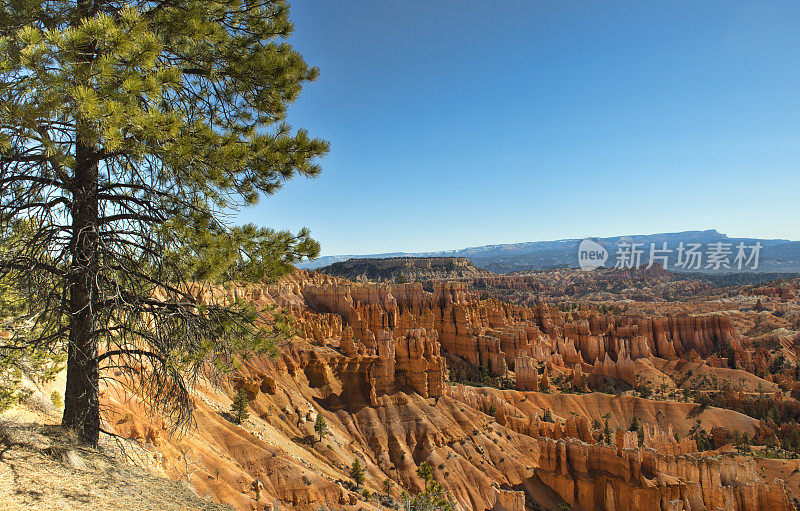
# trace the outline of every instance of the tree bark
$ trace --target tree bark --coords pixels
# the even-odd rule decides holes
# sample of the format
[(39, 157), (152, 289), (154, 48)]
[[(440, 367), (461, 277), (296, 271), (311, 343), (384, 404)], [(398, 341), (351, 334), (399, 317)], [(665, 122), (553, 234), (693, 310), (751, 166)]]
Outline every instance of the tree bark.
[[(75, 168), (71, 185), (72, 197), (72, 228), (70, 250), (71, 261), (68, 279), (69, 291), (69, 330), (65, 403), (62, 425), (74, 430), (80, 439), (93, 446), (98, 444), (100, 427), (98, 348), (98, 340), (95, 329), (99, 293), (98, 280), (99, 273), (98, 220), (99, 215), (97, 147), (89, 138), (90, 128), (88, 123), (78, 115), (75, 124)], [(94, 57), (95, 43), (90, 41), (80, 52), (76, 69), (76, 80), (89, 85), (90, 67)], [(77, 0), (75, 26), (92, 15), (89, 0)]]
[(98, 241), (98, 166), (95, 160), (95, 149), (85, 142), (79, 125), (76, 141), (76, 162), (73, 186), (71, 266), (69, 280), (69, 336), (65, 406), (62, 425), (74, 430), (82, 440), (91, 445), (98, 445), (100, 426), (98, 352), (98, 340), (94, 332), (99, 292), (97, 281), (99, 270)]

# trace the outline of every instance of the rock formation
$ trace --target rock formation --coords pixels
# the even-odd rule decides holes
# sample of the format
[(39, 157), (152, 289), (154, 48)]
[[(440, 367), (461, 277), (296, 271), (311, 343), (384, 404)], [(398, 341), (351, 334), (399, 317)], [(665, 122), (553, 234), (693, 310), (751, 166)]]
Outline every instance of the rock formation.
[[(705, 373), (741, 375), (743, 371), (700, 364), (723, 348), (733, 350), (737, 360), (764, 360), (736, 332), (729, 317), (717, 314), (671, 315), (603, 314), (587, 309), (564, 311), (544, 303), (527, 306), (480, 298), (460, 282), (388, 284), (353, 283), (311, 272), (298, 272), (279, 284), (197, 290), (202, 301), (247, 299), (266, 308), (281, 307), (294, 319), (295, 337), (282, 343), (278, 359), (256, 356), (246, 360), (228, 388), (205, 387), (197, 395), (198, 431), (182, 441), (164, 434), (164, 424), (142, 422), (136, 399), (106, 391), (104, 401), (123, 416), (128, 410), (136, 418), (108, 425), (124, 436), (141, 439), (162, 458), (164, 471), (176, 478), (185, 477), (186, 456), (193, 455), (202, 469), (192, 483), (198, 492), (247, 510), (253, 503), (252, 484), (262, 482), (264, 494), (294, 509), (316, 511), (321, 507), (351, 511), (378, 508), (342, 483), (355, 457), (364, 463), (369, 491), (377, 492), (386, 478), (412, 493), (424, 487), (415, 470), (424, 462), (432, 466), (435, 479), (446, 486), (462, 509), (520, 511), (536, 505), (555, 511), (564, 503), (582, 511), (675, 510), (790, 511), (783, 483), (760, 475), (755, 468), (756, 460), (731, 454), (699, 453), (687, 429), (697, 422), (709, 430), (724, 426), (754, 434), (757, 420), (729, 410), (698, 411), (695, 404), (651, 400), (598, 393), (575, 395), (557, 392), (560, 385), (578, 389), (611, 381), (631, 388), (645, 371), (678, 373), (691, 363), (698, 377)], [(518, 390), (479, 388), (448, 383), (448, 367), (460, 364), (482, 366), (497, 376), (513, 376)], [(252, 418), (238, 426), (225, 419), (234, 389), (246, 390)], [(594, 421), (602, 421), (608, 412), (613, 445), (604, 445)], [(321, 413), (332, 432), (320, 441), (313, 424)], [(640, 447), (637, 432), (626, 431), (634, 415), (642, 422), (643, 442)], [(545, 411), (552, 412), (553, 420), (542, 420)]]
[(516, 357), (514, 364), (516, 375), (516, 385), (518, 390), (528, 390), (537, 391), (539, 390), (538, 379), (538, 368), (537, 370), (535, 359), (528, 356)]

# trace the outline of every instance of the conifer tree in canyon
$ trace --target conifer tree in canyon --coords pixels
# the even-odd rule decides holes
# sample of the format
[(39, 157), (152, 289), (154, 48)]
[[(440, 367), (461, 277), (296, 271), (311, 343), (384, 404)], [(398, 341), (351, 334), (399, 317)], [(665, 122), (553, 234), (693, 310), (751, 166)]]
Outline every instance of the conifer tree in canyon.
[(318, 73), (286, 41), (292, 30), (287, 3), (279, 0), (43, 1), (14, 0), (0, 3), (0, 233), (11, 233), (23, 222), (28, 232), (25, 243), (5, 243), (0, 256), (0, 271), (27, 300), (31, 328), (4, 341), (0, 357), (25, 349), (67, 352), (67, 377), (63, 422), (89, 444), (97, 444), (101, 426), (98, 384), (112, 371), (147, 398), (153, 411), (166, 415), (178, 427), (190, 424), (192, 407), (188, 391), (208, 360), (229, 361), (236, 350), (268, 348), (271, 336), (256, 322), (258, 311), (241, 304), (198, 303), (197, 285), (276, 278), (300, 258), (317, 255), (319, 248), (306, 229), (293, 233), (249, 225), (233, 227), (227, 214), (277, 191), (284, 181), (298, 175), (314, 177), (321, 171), (315, 159), (327, 153), (328, 144), (286, 124), (287, 107)]

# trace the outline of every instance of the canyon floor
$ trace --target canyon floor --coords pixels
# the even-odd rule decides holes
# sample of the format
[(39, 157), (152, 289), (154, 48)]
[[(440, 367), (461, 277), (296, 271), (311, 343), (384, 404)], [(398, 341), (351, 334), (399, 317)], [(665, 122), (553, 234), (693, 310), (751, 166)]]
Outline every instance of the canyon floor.
[[(170, 434), (169, 424), (148, 414), (139, 397), (110, 382), (103, 387), (104, 427), (137, 454), (128, 460), (108, 461), (103, 453), (86, 455), (94, 474), (103, 474), (110, 491), (123, 464), (166, 495), (179, 490), (185, 509), (214, 509), (212, 501), (239, 509), (362, 510), (394, 508), (408, 494), (425, 490), (416, 469), (426, 462), (462, 510), (775, 510), (793, 510), (800, 497), (800, 368), (800, 280), (740, 285), (694, 280), (655, 268), (645, 271), (602, 270), (590, 273), (564, 269), (513, 275), (467, 270), (459, 260), (417, 274), (404, 270), (402, 282), (382, 268), (383, 281), (347, 278), (299, 270), (274, 285), (251, 284), (197, 292), (199, 301), (247, 299), (273, 314), (280, 310), (293, 318), (295, 336), (280, 342), (278, 356), (256, 354), (243, 359), (240, 370), (227, 381), (201, 381), (194, 390), (196, 427), (183, 434)], [(37, 453), (5, 436), (3, 460), (30, 458), (52, 479), (1, 477), (0, 494), (12, 495), (19, 506), (36, 498), (56, 508), (70, 483), (85, 473), (45, 446)], [(229, 412), (237, 391), (247, 394), (249, 417), (238, 425)], [(366, 470), (364, 487), (353, 488), (348, 471), (356, 458)], [(57, 381), (33, 393), (40, 404), (60, 385)], [(24, 407), (13, 411), (21, 421), (44, 423)], [(329, 429), (321, 438), (314, 428), (320, 415)], [(171, 509), (168, 497), (159, 509)]]

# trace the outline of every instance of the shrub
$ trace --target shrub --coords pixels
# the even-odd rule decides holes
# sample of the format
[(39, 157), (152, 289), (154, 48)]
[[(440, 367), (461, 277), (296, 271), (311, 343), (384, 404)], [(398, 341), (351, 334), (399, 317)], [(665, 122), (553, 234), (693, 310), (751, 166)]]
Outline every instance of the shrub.
[(451, 495), (445, 491), (444, 487), (440, 483), (433, 481), (433, 471), (431, 466), (426, 462), (422, 462), (417, 470), (417, 474), (425, 481), (425, 490), (412, 497), (403, 492), (402, 501), (402, 508), (408, 511), (454, 511), (455, 507), (455, 503)]
[(51, 394), (51, 401), (54, 406), (58, 409), (61, 409), (63, 404), (61, 395), (58, 391), (54, 390)]
[(240, 424), (249, 418), (249, 402), (247, 394), (245, 390), (239, 389), (233, 401), (231, 408), (231, 412), (237, 424)]
[(426, 462), (422, 462), (419, 466), (416, 472), (419, 477), (424, 480), (427, 486), (433, 479), (433, 468)]

